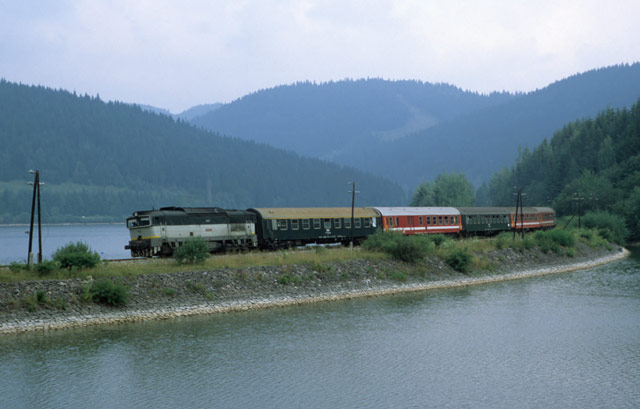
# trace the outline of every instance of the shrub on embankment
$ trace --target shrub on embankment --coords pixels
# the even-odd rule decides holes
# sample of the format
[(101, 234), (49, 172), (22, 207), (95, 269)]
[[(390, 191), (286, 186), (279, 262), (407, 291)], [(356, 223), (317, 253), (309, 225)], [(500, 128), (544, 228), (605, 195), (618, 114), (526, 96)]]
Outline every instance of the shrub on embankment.
[(119, 306), (127, 304), (129, 295), (128, 290), (122, 283), (116, 282), (106, 278), (103, 278), (92, 283), (89, 289), (89, 293), (93, 301), (97, 303), (100, 303), (112, 306)]
[(431, 237), (425, 235), (410, 237), (398, 232), (377, 232), (365, 240), (362, 247), (370, 251), (376, 251), (388, 254), (393, 258), (404, 262), (415, 263), (422, 259), (433, 252), (436, 246)]
[(93, 268), (99, 265), (101, 260), (99, 254), (91, 249), (87, 244), (80, 242), (75, 243), (71, 242), (57, 249), (52, 256), (52, 260), (45, 259), (39, 263), (31, 265), (24, 263), (12, 262), (9, 266), (10, 271), (14, 273), (27, 274), (33, 271), (40, 277), (55, 278), (73, 277), (78, 271)]
[(209, 257), (209, 250), (207, 242), (202, 238), (197, 237), (190, 240), (186, 241), (179, 247), (175, 250), (173, 256), (179, 264), (202, 264), (206, 258)]
[(53, 261), (59, 265), (63, 269), (79, 269), (95, 267), (100, 261), (100, 257), (98, 253), (92, 250), (86, 243), (80, 242), (69, 243), (55, 251), (52, 256)]

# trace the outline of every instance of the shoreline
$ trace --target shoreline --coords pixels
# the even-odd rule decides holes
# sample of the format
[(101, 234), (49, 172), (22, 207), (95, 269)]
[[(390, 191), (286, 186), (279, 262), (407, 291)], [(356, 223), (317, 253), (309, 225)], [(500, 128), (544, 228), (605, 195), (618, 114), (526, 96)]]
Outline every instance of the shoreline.
[[(522, 270), (493, 273), (487, 272), (475, 277), (459, 275), (449, 279), (421, 280), (403, 283), (385, 281), (370, 283), (376, 279), (367, 279), (355, 282), (318, 285), (314, 288), (292, 286), (278, 291), (265, 291), (268, 295), (258, 297), (255, 290), (242, 292), (236, 288), (229, 292), (231, 296), (224, 297), (213, 300), (196, 300), (190, 299), (156, 303), (154, 299), (149, 299), (138, 302), (139, 306), (129, 306), (120, 308), (84, 306), (90, 311), (44, 311), (40, 314), (16, 316), (10, 313), (0, 314), (0, 335), (65, 329), (108, 324), (118, 324), (152, 320), (169, 319), (198, 315), (234, 312), (299, 305), (425, 291), (480, 285), (570, 272), (598, 266), (622, 259), (631, 253), (622, 247), (603, 255), (592, 257), (586, 256), (579, 260), (567, 259), (560, 263), (533, 268), (524, 269), (516, 263), (509, 267)], [(185, 286), (195, 273), (185, 277), (175, 274), (170, 277), (151, 277), (164, 282), (173, 279)], [(447, 268), (434, 262), (434, 268), (442, 270)], [(63, 282), (57, 282), (58, 286), (71, 286)], [(373, 266), (375, 270), (388, 266)], [(262, 275), (265, 269), (261, 268), (257, 273)], [(206, 272), (196, 274), (206, 277)], [(346, 265), (347, 269), (354, 266)]]

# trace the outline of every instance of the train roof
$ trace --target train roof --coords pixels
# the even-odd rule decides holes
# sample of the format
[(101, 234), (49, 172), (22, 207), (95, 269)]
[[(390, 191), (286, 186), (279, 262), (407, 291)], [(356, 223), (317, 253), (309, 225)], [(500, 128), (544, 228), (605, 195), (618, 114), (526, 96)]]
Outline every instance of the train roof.
[(542, 213), (554, 213), (555, 215), (555, 211), (553, 208), (547, 207), (532, 207), (535, 209), (539, 212)]
[(409, 216), (432, 215), (460, 215), (460, 211), (458, 209), (451, 207), (375, 207), (376, 210), (380, 212), (382, 216)]
[(222, 215), (226, 215), (242, 213), (248, 213), (244, 210), (230, 209), (225, 209), (217, 207), (175, 207), (164, 207), (157, 209), (137, 211), (133, 213), (133, 216), (150, 215), (209, 215), (213, 214)]
[[(516, 214), (515, 206), (513, 207), (459, 207), (457, 208), (462, 215), (478, 215), (476, 214), (485, 215), (508, 214)], [(538, 213), (549, 212), (554, 213), (554, 209), (547, 207), (524, 207), (523, 210), (524, 213)]]
[[(352, 207), (328, 207), (326, 208), (252, 208), (247, 210), (253, 211), (259, 214), (265, 219), (291, 219), (314, 218), (351, 218)], [(379, 215), (373, 208), (365, 207), (354, 207), (354, 217), (378, 217)]]

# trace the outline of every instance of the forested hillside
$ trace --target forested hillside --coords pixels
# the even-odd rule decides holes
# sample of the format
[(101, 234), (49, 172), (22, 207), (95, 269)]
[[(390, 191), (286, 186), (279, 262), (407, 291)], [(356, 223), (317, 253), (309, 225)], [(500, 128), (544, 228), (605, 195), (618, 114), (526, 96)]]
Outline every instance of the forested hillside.
[(559, 81), (544, 88), (508, 101), (502, 104), (467, 114), (394, 142), (367, 146), (360, 160), (344, 157), (335, 158), (341, 163), (350, 163), (357, 168), (386, 175), (396, 181), (410, 187), (429, 179), (433, 180), (439, 174), (449, 172), (464, 173), (477, 186), (490, 178), (493, 173), (510, 164), (517, 155), (519, 147), (535, 147), (545, 138), (551, 138), (554, 132), (569, 122), (593, 116), (604, 109), (630, 107), (640, 96), (640, 63), (594, 70)]
[(222, 136), (198, 129), (181, 121), (144, 111), (139, 107), (121, 103), (105, 103), (97, 97), (80, 96), (67, 92), (0, 81), (0, 223), (27, 222), (31, 202), (28, 170), (37, 168), (41, 173), (44, 222), (76, 220), (85, 215), (85, 220), (120, 219), (135, 210), (170, 205), (192, 206), (205, 205), (226, 207), (350, 205), (347, 182), (354, 180), (360, 193), (357, 199), (360, 204), (401, 204), (407, 201), (401, 187), (383, 179), (341, 166), (303, 157), (263, 145)]
[(451, 85), (425, 83), (414, 81), (360, 80), (319, 84), (303, 83), (260, 91), (228, 104), (213, 112), (193, 120), (197, 125), (239, 138), (259, 141), (316, 157), (324, 158), (389, 178), (412, 190), (426, 180), (434, 180), (438, 174), (452, 172), (463, 173), (477, 186), (489, 179), (494, 172), (511, 163), (518, 153), (518, 147), (534, 147), (566, 123), (595, 115), (603, 109), (629, 107), (640, 95), (640, 63), (603, 68), (572, 76), (530, 93), (513, 95), (504, 93), (484, 95), (463, 91)]
[(509, 169), (505, 168), (493, 176), (489, 185), (484, 185), (478, 195), (487, 198), (487, 204), (500, 205), (513, 205), (513, 186), (520, 186), (526, 194), (525, 204), (538, 205), (551, 204), (560, 215), (584, 214), (591, 211), (607, 211), (625, 219), (633, 240), (640, 240), (640, 99), (629, 109), (607, 109), (592, 119), (585, 119), (568, 124), (555, 134), (550, 141), (545, 140), (532, 151), (525, 149), (521, 151), (515, 165)]
[(431, 127), (460, 115), (513, 99), (514, 95), (498, 93), (488, 96), (464, 91), (451, 85), (425, 83), (417, 81), (389, 81), (378, 79), (331, 82), (318, 84), (307, 82), (258, 91), (192, 120), (196, 125), (225, 134), (244, 139), (262, 142), (310, 156), (328, 159), (343, 155), (347, 164), (355, 157), (360, 157), (366, 145), (375, 142), (392, 141), (403, 137), (407, 134)]

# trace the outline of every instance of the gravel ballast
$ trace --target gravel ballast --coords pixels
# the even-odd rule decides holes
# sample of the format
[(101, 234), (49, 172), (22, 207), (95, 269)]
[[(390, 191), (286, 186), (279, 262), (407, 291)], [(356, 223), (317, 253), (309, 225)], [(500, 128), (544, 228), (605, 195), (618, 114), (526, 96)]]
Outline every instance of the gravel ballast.
[[(123, 323), (155, 319), (169, 319), (201, 314), (222, 313), (384, 295), (475, 285), (567, 272), (602, 265), (625, 257), (630, 253), (620, 246), (609, 250), (603, 248), (595, 249), (580, 245), (572, 256), (542, 253), (538, 250), (517, 251), (512, 249), (497, 250), (478, 255), (489, 266), (488, 270), (464, 274), (455, 271), (438, 257), (428, 257), (419, 266), (388, 260), (373, 261), (356, 259), (348, 261), (315, 265), (293, 265), (224, 269), (202, 272), (183, 272), (164, 274), (147, 274), (113, 279), (121, 282), (129, 288), (129, 301), (126, 306), (114, 307), (94, 303), (81, 296), (93, 279), (46, 280), (9, 283), (0, 283), (0, 335), (33, 331), (54, 330), (92, 325)], [(29, 297), (33, 300), (38, 292), (46, 295), (46, 299), (35, 307), (24, 302)]]

